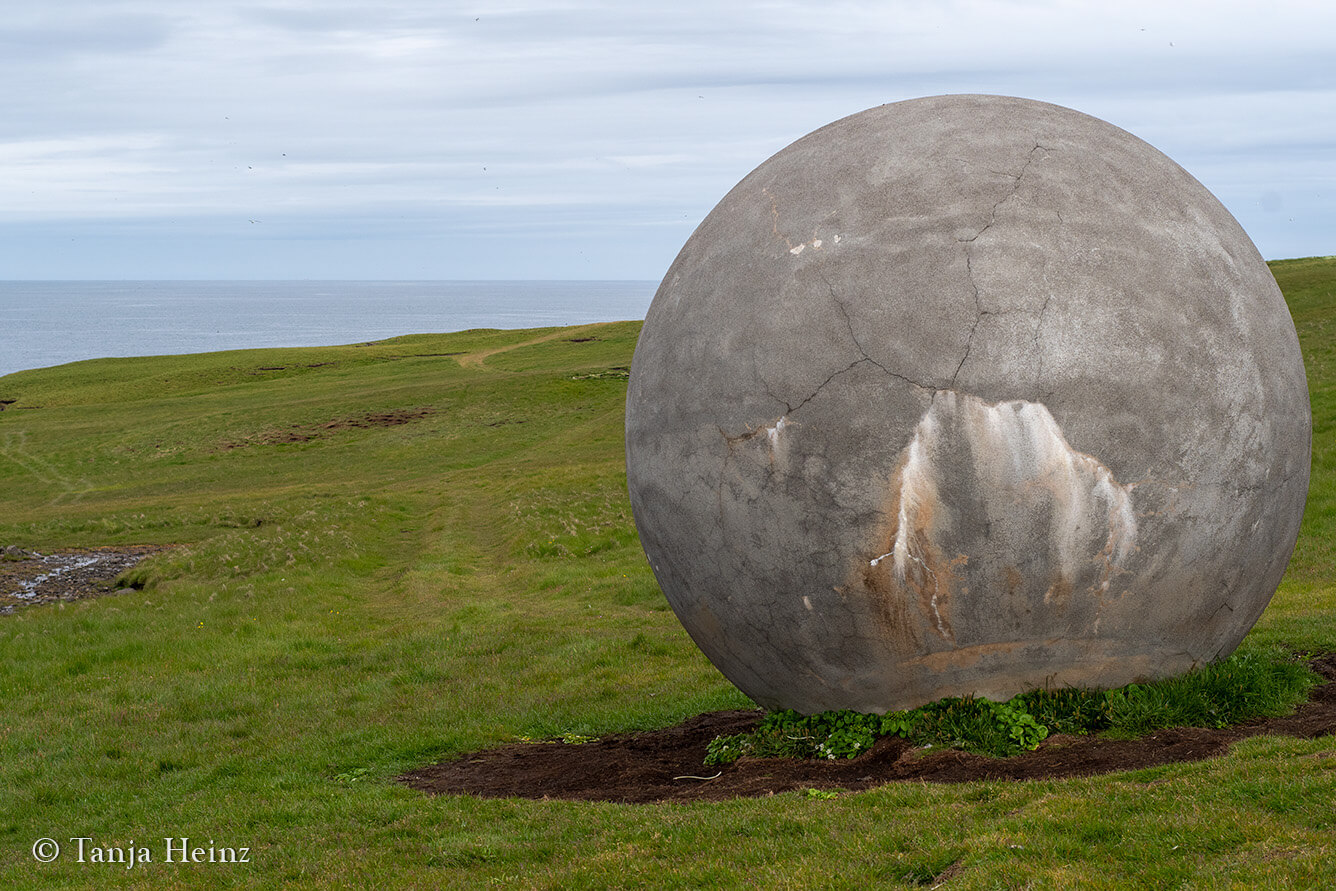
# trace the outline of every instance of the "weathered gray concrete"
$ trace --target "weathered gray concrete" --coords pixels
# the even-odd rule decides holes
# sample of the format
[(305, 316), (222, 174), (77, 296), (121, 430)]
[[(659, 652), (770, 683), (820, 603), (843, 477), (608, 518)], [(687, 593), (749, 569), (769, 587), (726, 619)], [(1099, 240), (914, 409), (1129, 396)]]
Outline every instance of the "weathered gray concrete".
[(1111, 685), (1178, 673), (1231, 652), (1268, 604), (1293, 549), (1309, 483), (1310, 418), (1305, 376), (1291, 318), (1267, 267), (1239, 225), (1203, 186), (1158, 151), (1114, 126), (1059, 106), (994, 96), (946, 96), (881, 106), (831, 124), (780, 151), (731, 190), (687, 242), (655, 296), (633, 361), (626, 417), (628, 482), (641, 540), (667, 599), (695, 641), (726, 676), (761, 705), (813, 711), (845, 707), (880, 712), (966, 692), (1000, 698), (1040, 685)]

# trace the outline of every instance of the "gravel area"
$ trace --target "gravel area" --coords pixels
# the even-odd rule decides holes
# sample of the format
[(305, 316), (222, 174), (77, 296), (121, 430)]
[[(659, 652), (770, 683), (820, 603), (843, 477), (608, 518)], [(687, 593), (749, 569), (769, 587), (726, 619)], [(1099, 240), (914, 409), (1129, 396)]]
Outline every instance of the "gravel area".
[(32, 551), (11, 545), (0, 547), (0, 615), (10, 614), (23, 607), (59, 601), (72, 601), (94, 596), (118, 593), (132, 589), (116, 587), (115, 582), (118, 576), (148, 556), (166, 550), (161, 546), (130, 546), (68, 549), (45, 552)]

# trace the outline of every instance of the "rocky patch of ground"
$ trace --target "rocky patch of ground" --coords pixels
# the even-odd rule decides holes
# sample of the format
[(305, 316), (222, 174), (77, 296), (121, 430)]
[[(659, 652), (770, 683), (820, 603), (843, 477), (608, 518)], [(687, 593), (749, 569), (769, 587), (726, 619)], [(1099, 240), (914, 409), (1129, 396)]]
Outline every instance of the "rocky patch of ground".
[(118, 592), (114, 584), (117, 577), (146, 557), (165, 549), (160, 546), (130, 546), (70, 549), (44, 552), (31, 551), (11, 545), (0, 548), (0, 616), (25, 606), (60, 601), (69, 601)]

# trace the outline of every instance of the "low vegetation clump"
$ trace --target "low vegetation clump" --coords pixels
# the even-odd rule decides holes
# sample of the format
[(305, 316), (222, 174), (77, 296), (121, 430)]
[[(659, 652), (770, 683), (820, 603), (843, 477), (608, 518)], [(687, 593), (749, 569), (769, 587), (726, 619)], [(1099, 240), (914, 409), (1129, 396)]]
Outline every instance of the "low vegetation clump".
[(752, 732), (718, 737), (707, 747), (706, 765), (729, 764), (742, 757), (852, 758), (870, 750), (880, 736), (898, 736), (920, 747), (948, 747), (1002, 758), (1035, 748), (1052, 733), (1136, 736), (1158, 729), (1179, 726), (1222, 727), (1252, 719), (1287, 714), (1319, 680), (1306, 665), (1281, 649), (1237, 653), (1224, 660), (1175, 678), (1106, 691), (1076, 688), (1036, 689), (1001, 703), (974, 697), (949, 697), (909, 710), (879, 715), (840, 710), (804, 716), (793, 710), (772, 711)]

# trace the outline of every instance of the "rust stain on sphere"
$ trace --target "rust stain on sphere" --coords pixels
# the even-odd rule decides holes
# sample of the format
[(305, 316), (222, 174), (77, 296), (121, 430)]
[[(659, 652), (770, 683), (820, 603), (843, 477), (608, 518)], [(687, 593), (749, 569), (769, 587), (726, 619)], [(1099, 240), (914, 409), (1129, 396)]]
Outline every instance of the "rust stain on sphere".
[(760, 704), (812, 712), (840, 707), (880, 712), (967, 692), (999, 699), (1043, 684), (1111, 686), (1180, 672), (1231, 653), (1270, 600), (1292, 552), (1307, 493), (1311, 432), (1306, 383), (1292, 320), (1266, 265), (1239, 225), (1204, 187), (1164, 155), (1119, 128), (1069, 109), (1006, 96), (941, 96), (881, 106), (833, 123), (781, 150), (732, 189), (689, 239), (655, 296), (633, 361), (626, 416), (628, 484), (640, 536), (661, 588), (691, 636), (726, 676)]

